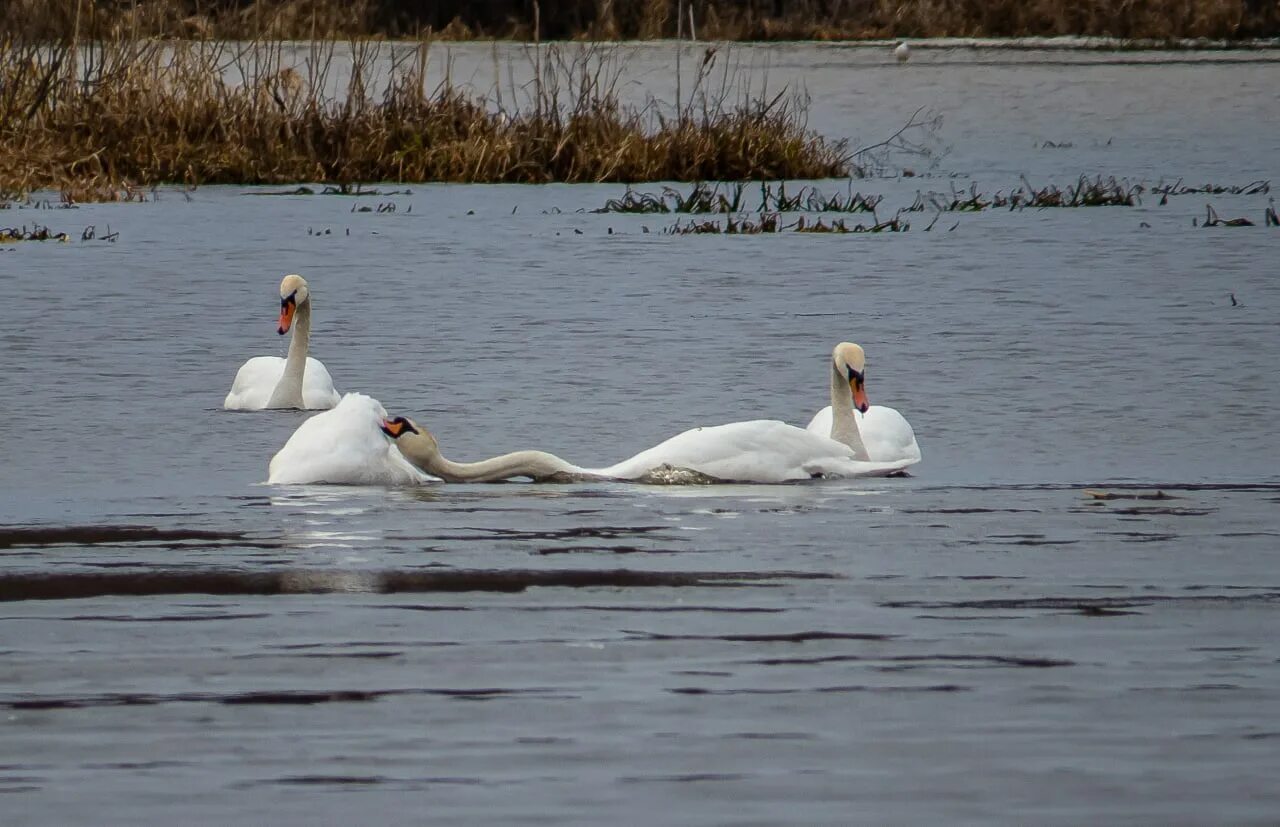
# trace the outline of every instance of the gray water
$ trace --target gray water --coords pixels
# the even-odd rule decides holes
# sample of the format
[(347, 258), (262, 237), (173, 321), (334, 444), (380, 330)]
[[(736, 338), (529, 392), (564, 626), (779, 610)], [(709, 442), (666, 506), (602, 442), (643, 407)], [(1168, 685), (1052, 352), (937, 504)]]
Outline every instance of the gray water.
[[(665, 236), (674, 217), (591, 214), (623, 186), (437, 186), (372, 197), (257, 197), (235, 187), (161, 192), (154, 202), (0, 213), (0, 223), (119, 231), (118, 242), (19, 243), (0, 251), (0, 811), (6, 824), (458, 822), (751, 824), (946, 823), (1274, 823), (1280, 808), (1277, 510), (1277, 229), (1261, 226), (1268, 195), (1145, 195), (1140, 207), (943, 215), (911, 214), (909, 233), (873, 235)], [(1112, 173), (1138, 183), (1237, 184), (1275, 177), (1280, 148), (1274, 52), (1150, 55), (927, 50), (901, 68), (868, 51), (789, 45), (749, 52), (775, 83), (805, 80), (815, 128), (862, 145), (886, 136), (922, 105), (944, 115), (932, 144), (941, 158), (896, 157), (918, 175), (853, 181), (892, 212), (924, 192), (976, 186), (985, 192)], [(783, 486), (439, 485), (412, 490), (264, 486), (267, 462), (307, 413), (225, 413), (220, 402), (244, 359), (285, 351), (274, 331), (278, 279), (302, 272), (314, 289), (313, 349), (343, 391), (362, 391), (429, 426), (454, 459), (537, 446), (585, 465), (607, 465), (688, 427), (755, 417), (803, 423), (825, 402), (828, 352), (843, 338), (866, 346), (870, 401), (899, 408), (913, 424), (925, 457), (910, 477)], [(636, 83), (662, 91), (669, 47), (633, 56)], [(1207, 205), (1256, 227), (1197, 227)], [(459, 58), (483, 66), (489, 52), (462, 47)], [(393, 202), (395, 213), (350, 211)]]

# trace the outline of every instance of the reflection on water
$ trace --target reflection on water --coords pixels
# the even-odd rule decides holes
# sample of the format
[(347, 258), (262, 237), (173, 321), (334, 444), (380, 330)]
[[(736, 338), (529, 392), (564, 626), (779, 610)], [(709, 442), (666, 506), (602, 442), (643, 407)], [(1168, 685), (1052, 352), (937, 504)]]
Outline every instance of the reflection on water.
[[(630, 822), (659, 806), (667, 822), (847, 824), (850, 812), (899, 823), (1269, 822), (1280, 804), (1273, 779), (1280, 658), (1272, 632), (1280, 584), (1272, 575), (1280, 495), (1271, 412), (1280, 405), (1275, 232), (1260, 225), (1267, 196), (1200, 194), (1145, 199), (1140, 207), (969, 213), (893, 236), (667, 237), (665, 217), (591, 214), (621, 186), (479, 187), (413, 186), (394, 213), (360, 213), (343, 197), (252, 198), (229, 188), (21, 217), (118, 228), (117, 245), (24, 246), (1, 255), (0, 471), (0, 793), (13, 823), (315, 823), (315, 798), (277, 796), (280, 786), (342, 792), (323, 801), (327, 818), (349, 822), (412, 805), (442, 821)], [(829, 46), (735, 48), (771, 84), (804, 79), (816, 129), (863, 144), (885, 137), (921, 105), (942, 111), (941, 160), (900, 158), (917, 176), (852, 182), (896, 211), (923, 192), (1074, 181), (1079, 174), (1232, 185), (1275, 175), (1273, 53), (1168, 56), (1006, 52), (923, 50), (907, 66), (885, 65), (883, 54)], [(267, 463), (307, 413), (231, 414), (217, 407), (242, 361), (286, 348), (274, 331), (279, 276), (306, 274), (316, 306), (312, 346), (343, 390), (360, 390), (432, 427), (449, 456), (465, 460), (532, 446), (587, 466), (605, 466), (689, 427), (760, 416), (802, 424), (825, 403), (830, 346), (848, 338), (867, 347), (870, 401), (899, 408), (915, 426), (925, 458), (911, 477), (775, 486), (433, 485), (414, 488), (265, 487)], [(669, 47), (640, 49), (630, 58), (635, 95), (672, 83)], [(456, 66), (482, 84), (492, 55), (463, 45)], [(1206, 205), (1259, 227), (1194, 228)]]

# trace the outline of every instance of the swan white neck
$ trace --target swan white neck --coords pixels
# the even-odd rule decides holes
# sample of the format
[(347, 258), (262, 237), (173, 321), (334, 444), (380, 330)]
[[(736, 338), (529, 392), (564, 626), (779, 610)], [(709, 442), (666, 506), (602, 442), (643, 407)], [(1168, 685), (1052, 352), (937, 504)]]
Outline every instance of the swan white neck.
[(273, 408), (304, 408), (303, 391), (303, 381), (308, 355), (311, 324), (311, 306), (309, 297), (296, 307), (289, 349), (283, 374), (272, 394), (268, 407)]
[(862, 438), (854, 411), (853, 394), (847, 379), (833, 362), (831, 372), (831, 398), (832, 424), (830, 438), (849, 446), (854, 452), (856, 459), (866, 461), (870, 459)]
[(401, 451), (412, 463), (424, 471), (448, 482), (495, 482), (517, 477), (528, 477), (536, 481), (551, 479), (566, 481), (586, 479), (594, 476), (554, 455), (545, 452), (529, 450), (510, 453), (475, 462), (454, 462), (443, 457), (438, 450), (424, 449), (410, 438), (402, 438), (398, 444)]

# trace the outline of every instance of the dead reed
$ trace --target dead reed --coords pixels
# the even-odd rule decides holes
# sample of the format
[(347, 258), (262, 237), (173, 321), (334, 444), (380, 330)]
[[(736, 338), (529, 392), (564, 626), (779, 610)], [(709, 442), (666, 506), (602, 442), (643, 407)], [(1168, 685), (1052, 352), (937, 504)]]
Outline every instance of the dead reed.
[(751, 97), (708, 50), (692, 94), (675, 110), (653, 101), (637, 108), (621, 104), (617, 91), (624, 65), (611, 47), (542, 47), (531, 50), (532, 79), (519, 103), (465, 91), (445, 77), (431, 87), (427, 77), (429, 41), (407, 48), (366, 41), (352, 41), (348, 80), (334, 93), (339, 61), (334, 41), (314, 41), (302, 66), (286, 63), (281, 42), (155, 41), (118, 28), (96, 39), (46, 42), (0, 37), (0, 200), (41, 188), (64, 188), (75, 200), (133, 200), (155, 184), (254, 184), (310, 181), (345, 186), (361, 181), (522, 183), (840, 177), (850, 174), (852, 161), (844, 142), (830, 142), (806, 128), (804, 99), (796, 96)]
[(1133, 184), (1111, 177), (1106, 178), (1081, 176), (1074, 185), (1068, 185), (1064, 190), (1053, 184), (1037, 188), (1024, 178), (1022, 186), (1014, 188), (1007, 195), (1001, 190), (989, 196), (979, 192), (975, 183), (966, 191), (952, 190), (949, 197), (943, 194), (917, 192), (915, 202), (904, 210), (917, 213), (931, 208), (938, 212), (979, 212), (991, 208), (1005, 208), (1014, 209), (1029, 208), (1115, 206), (1138, 206), (1141, 202), (1140, 197), (1146, 188), (1141, 184)]
[(70, 36), (86, 7), (115, 23), (139, 28), (145, 36), (241, 39), (365, 36), (415, 37), (428, 32), (435, 38), (596, 39), (651, 39), (693, 34), (709, 40), (770, 40), (974, 36), (988, 37), (1086, 35), (1141, 39), (1276, 37), (1280, 32), (1280, 8), (1266, 0), (1132, 0), (945, 0), (787, 0), (590, 0), (560, 3), (514, 0), (407, 2), (400, 0), (152, 0), (143, 4), (118, 0), (8, 0), (0, 9), (0, 31), (55, 39)]
[[(680, 213), (723, 214), (744, 212), (745, 185), (740, 182), (725, 186), (725, 192), (721, 191), (721, 183), (697, 182), (687, 196), (670, 187), (664, 187), (661, 195), (638, 192), (628, 188), (621, 199), (609, 199), (602, 208), (592, 211), (599, 213)], [(816, 187), (802, 186), (796, 194), (789, 195), (784, 182), (760, 182), (761, 202), (754, 212), (765, 213), (808, 212), (864, 212), (873, 213), (883, 197), (876, 195), (865, 196), (853, 191), (850, 182), (845, 194), (824, 195)]]
[(1207, 184), (1196, 187), (1182, 185), (1182, 178), (1171, 184), (1159, 184), (1152, 187), (1151, 191), (1156, 194), (1165, 195), (1200, 194), (1242, 194), (1246, 195), (1265, 194), (1271, 190), (1269, 180), (1257, 180), (1244, 185), (1227, 185)]
[(749, 235), (791, 232), (817, 234), (854, 234), (890, 232), (894, 233), (905, 232), (910, 229), (909, 223), (902, 221), (899, 215), (885, 221), (874, 220), (871, 225), (860, 223), (849, 225), (846, 219), (835, 219), (829, 222), (820, 217), (811, 221), (802, 216), (790, 224), (782, 222), (779, 212), (761, 213), (757, 219), (740, 216), (727, 216), (723, 223), (716, 220), (693, 220), (686, 222), (678, 221), (673, 225), (663, 230), (664, 234), (675, 235), (710, 234)]

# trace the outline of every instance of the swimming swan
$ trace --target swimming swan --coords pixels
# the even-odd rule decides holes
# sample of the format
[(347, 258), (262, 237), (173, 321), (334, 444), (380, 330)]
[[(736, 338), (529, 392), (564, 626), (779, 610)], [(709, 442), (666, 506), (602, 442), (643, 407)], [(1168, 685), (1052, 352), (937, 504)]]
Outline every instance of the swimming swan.
[(919, 455), (881, 462), (870, 458), (860, 436), (853, 405), (865, 410), (868, 406), (864, 385), (864, 354), (860, 346), (844, 342), (834, 350), (830, 395), (835, 416), (827, 436), (774, 420), (753, 420), (688, 430), (613, 466), (595, 469), (578, 467), (552, 454), (538, 451), (520, 451), (474, 463), (454, 463), (441, 456), (434, 436), (405, 416), (382, 421), (382, 430), (399, 444), (402, 455), (424, 472), (454, 482), (488, 482), (524, 476), (539, 481), (597, 479), (644, 481), (679, 479), (683, 473), (720, 481), (772, 483), (830, 477), (882, 476), (899, 471), (919, 461)]
[[(911, 464), (919, 462), (922, 456), (912, 428), (906, 419), (895, 409), (883, 406), (869, 406), (864, 389), (865, 371), (860, 369), (855, 377), (853, 372), (847, 373), (850, 382), (857, 381), (854, 395), (857, 405), (848, 412), (858, 439), (856, 444), (846, 438), (850, 423), (847, 419), (842, 422), (833, 420), (831, 407), (822, 408), (805, 427), (808, 432), (827, 436), (864, 452), (863, 457), (874, 462), (904, 462)], [(832, 360), (833, 382), (841, 381), (847, 370), (852, 351), (845, 352), (850, 348), (857, 348), (860, 355), (862, 349), (849, 343), (842, 343), (834, 349)], [(859, 358), (859, 364), (863, 364), (863, 359)]]
[(347, 393), (333, 409), (315, 415), (303, 422), (269, 463), (268, 484), (326, 483), (364, 485), (404, 485), (430, 481), (429, 477), (404, 458), (394, 443), (385, 438), (379, 426), (387, 415), (385, 408), (375, 399), (359, 393)]
[(527, 477), (535, 481), (573, 481), (603, 478), (598, 474), (578, 467), (552, 454), (534, 450), (522, 450), (471, 463), (452, 462), (441, 455), (438, 443), (433, 434), (410, 419), (400, 416), (389, 418), (384, 417), (378, 424), (384, 434), (391, 438), (405, 458), (422, 471), (449, 482), (497, 482), (519, 477)]
[(284, 408), (327, 409), (337, 405), (340, 397), (325, 366), (318, 360), (307, 356), (312, 318), (308, 284), (301, 276), (292, 274), (284, 277), (280, 286), (281, 306), (278, 333), (283, 335), (293, 329), (287, 359), (268, 356), (251, 358), (242, 365), (224, 402), (224, 408), (231, 410), (255, 410)]

